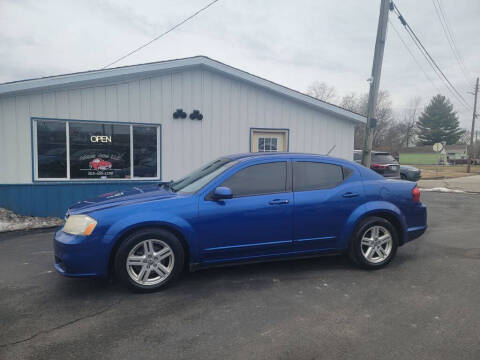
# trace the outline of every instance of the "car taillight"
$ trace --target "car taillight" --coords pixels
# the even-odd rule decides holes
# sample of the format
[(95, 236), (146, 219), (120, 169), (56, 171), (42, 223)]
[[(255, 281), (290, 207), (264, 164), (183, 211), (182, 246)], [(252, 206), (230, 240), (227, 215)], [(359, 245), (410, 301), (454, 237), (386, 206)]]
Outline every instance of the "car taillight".
[(420, 191), (418, 187), (419, 186), (415, 186), (412, 190), (412, 198), (413, 202), (418, 203), (420, 202)]
[(370, 166), (374, 169), (386, 169), (387, 167), (387, 165), (379, 164), (373, 164)]

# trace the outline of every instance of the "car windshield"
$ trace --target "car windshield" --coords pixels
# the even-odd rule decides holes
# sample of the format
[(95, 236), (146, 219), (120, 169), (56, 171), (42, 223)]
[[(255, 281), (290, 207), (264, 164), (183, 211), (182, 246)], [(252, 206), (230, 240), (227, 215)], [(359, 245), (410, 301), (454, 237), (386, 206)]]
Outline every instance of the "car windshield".
[(387, 164), (393, 164), (397, 163), (397, 162), (393, 156), (391, 154), (387, 153), (376, 153), (372, 154), (372, 163)]
[(185, 177), (173, 182), (169, 185), (170, 189), (175, 192), (186, 193), (194, 193), (200, 189), (220, 174), (238, 162), (233, 160), (229, 158), (219, 158), (196, 170)]

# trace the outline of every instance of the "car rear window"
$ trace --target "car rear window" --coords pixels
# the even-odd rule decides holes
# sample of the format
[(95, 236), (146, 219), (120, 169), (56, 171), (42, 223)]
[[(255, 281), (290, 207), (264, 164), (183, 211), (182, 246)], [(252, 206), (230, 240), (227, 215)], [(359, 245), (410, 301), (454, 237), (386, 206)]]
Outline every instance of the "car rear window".
[(373, 154), (372, 155), (372, 163), (386, 164), (397, 163), (397, 162), (395, 159), (391, 154), (387, 153), (375, 153)]
[(298, 161), (294, 163), (293, 172), (293, 187), (294, 191), (302, 191), (326, 189), (334, 187), (342, 183), (344, 177), (342, 167), (337, 165), (325, 163)]

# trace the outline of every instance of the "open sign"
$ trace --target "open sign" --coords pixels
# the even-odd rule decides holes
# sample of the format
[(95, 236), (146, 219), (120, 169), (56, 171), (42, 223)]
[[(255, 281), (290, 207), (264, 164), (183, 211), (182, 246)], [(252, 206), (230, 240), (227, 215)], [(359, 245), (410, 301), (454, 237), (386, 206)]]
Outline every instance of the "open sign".
[(98, 135), (96, 136), (94, 135), (90, 137), (90, 141), (93, 143), (99, 143), (97, 142), (107, 143), (112, 143), (111, 136), (102, 136)]

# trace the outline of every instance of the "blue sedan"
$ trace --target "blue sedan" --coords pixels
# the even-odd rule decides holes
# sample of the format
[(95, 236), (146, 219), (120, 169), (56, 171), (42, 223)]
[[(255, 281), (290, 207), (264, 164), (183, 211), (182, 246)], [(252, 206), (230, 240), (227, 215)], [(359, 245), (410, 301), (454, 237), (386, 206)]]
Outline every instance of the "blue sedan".
[(74, 277), (92, 276), (103, 277), (113, 274), (136, 291), (150, 291), (159, 289), (174, 281), (187, 267), (191, 270), (222, 264), (320, 255), (334, 253), (346, 253), (360, 268), (379, 269), (394, 259), (398, 247), (422, 235), (426, 229), (426, 208), (420, 201), (420, 192), (415, 183), (398, 180), (388, 180), (373, 171), (353, 162), (326, 156), (290, 153), (249, 153), (222, 157), (215, 160), (177, 181), (102, 195), (95, 199), (78, 203), (68, 210), (66, 224), (56, 232), (54, 241), (56, 270), (62, 275)]

